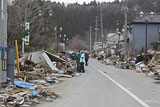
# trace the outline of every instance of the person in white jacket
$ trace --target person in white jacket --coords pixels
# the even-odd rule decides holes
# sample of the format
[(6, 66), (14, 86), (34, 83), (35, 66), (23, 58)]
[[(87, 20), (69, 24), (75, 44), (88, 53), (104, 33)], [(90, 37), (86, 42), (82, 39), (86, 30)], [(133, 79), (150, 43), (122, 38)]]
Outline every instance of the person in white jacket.
[(84, 72), (83, 73), (85, 72), (84, 68), (85, 60), (85, 55), (82, 51), (80, 59), (80, 72)]

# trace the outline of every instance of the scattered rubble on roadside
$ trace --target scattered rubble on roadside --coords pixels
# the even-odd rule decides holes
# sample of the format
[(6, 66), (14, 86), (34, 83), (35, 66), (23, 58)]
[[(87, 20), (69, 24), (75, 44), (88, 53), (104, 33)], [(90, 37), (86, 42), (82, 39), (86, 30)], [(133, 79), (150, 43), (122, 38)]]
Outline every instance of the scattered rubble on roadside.
[(160, 80), (160, 52), (156, 52), (151, 50), (149, 50), (148, 49), (147, 54), (143, 53), (136, 55), (137, 56), (133, 55), (130, 51), (127, 56), (123, 56), (122, 54), (122, 56), (113, 54), (107, 54), (106, 56), (104, 52), (93, 53), (92, 58), (96, 58), (98, 60), (102, 63), (108, 65), (114, 66), (118, 68), (125, 69), (132, 69), (136, 71), (138, 73), (146, 73), (147, 76), (152, 77), (156, 80)]
[(75, 65), (72, 60), (69, 59), (65, 60), (61, 58), (46, 51), (42, 50), (43, 51), (38, 51), (31, 53), (23, 55), (20, 59), (20, 75), (15, 75), (15, 80), (12, 84), (8, 78), (8, 82), (5, 83), (7, 84), (2, 84), (2, 86), (0, 92), (0, 107), (7, 107), (13, 105), (11, 106), (18, 107), (29, 107), (46, 102), (51, 102), (55, 100), (55, 99), (59, 97), (53, 90), (50, 86), (55, 84), (53, 83), (59, 83), (59, 78), (71, 78), (75, 76), (79, 76), (80, 75), (75, 72)]

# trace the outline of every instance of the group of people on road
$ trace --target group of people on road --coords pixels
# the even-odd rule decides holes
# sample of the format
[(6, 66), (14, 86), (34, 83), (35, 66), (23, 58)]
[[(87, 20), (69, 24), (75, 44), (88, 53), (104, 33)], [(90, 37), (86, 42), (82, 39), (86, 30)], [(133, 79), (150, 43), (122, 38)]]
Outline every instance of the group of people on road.
[(78, 51), (75, 56), (75, 58), (77, 65), (77, 71), (79, 72), (83, 72), (84, 73), (85, 72), (84, 65), (88, 66), (89, 55), (88, 52), (82, 52)]

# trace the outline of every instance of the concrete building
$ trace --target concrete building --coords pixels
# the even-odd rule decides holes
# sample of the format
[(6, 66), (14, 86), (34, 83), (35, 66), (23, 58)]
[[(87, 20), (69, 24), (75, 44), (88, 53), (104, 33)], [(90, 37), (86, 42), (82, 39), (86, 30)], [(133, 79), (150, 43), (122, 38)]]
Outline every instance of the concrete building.
[[(129, 48), (130, 50), (136, 52), (134, 53), (139, 53), (142, 49), (145, 50), (146, 48), (147, 47), (147, 49), (160, 50), (160, 45), (159, 47), (160, 39), (160, 14), (153, 14), (153, 11), (152, 14), (150, 14), (144, 15), (135, 19), (130, 23), (129, 22), (129, 26), (130, 26), (128, 30), (129, 30), (130, 34), (129, 35)], [(147, 42), (146, 41), (146, 35), (147, 37)], [(145, 45), (147, 44), (147, 46)]]

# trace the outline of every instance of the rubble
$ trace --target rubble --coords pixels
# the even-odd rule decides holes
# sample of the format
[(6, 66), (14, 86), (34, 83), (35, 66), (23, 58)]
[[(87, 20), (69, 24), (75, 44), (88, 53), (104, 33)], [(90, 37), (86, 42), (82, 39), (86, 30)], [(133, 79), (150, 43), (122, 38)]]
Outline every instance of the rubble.
[(76, 66), (75, 62), (68, 58), (64, 58), (68, 60), (65, 60), (59, 57), (44, 50), (40, 50), (42, 51), (38, 51), (26, 54), (21, 57), (19, 61), (20, 61), (20, 75), (15, 75), (14, 85), (8, 80), (7, 85), (4, 84), (1, 90), (0, 91), (0, 106), (9, 107), (7, 106), (12, 106), (19, 107), (17, 106), (26, 107), (34, 106), (43, 102), (49, 102), (53, 101), (60, 96), (53, 91), (53, 90), (50, 86), (55, 83), (59, 83), (59, 78), (71, 78), (75, 76), (79, 76), (76, 72)]
[(135, 65), (136, 67), (136, 72), (141, 73), (142, 73), (145, 67), (145, 64), (142, 62), (140, 62)]
[(157, 71), (155, 70), (160, 69), (160, 52), (159, 52), (155, 53), (155, 54), (147, 66), (146, 66), (148, 70), (153, 71)]
[(104, 56), (104, 52), (96, 52), (98, 53), (94, 52), (91, 56), (94, 58), (95, 58), (100, 61), (100, 62), (105, 64), (108, 65), (114, 66), (118, 68), (125, 69), (132, 69), (136, 71), (138, 73), (146, 73), (147, 76), (151, 77), (155, 80), (160, 80), (160, 52), (156, 52), (151, 50), (148, 50), (147, 53), (141, 53), (137, 55), (133, 55), (132, 51), (131, 53), (130, 51), (127, 56), (125, 56), (118, 54), (109, 54), (109, 53)]

